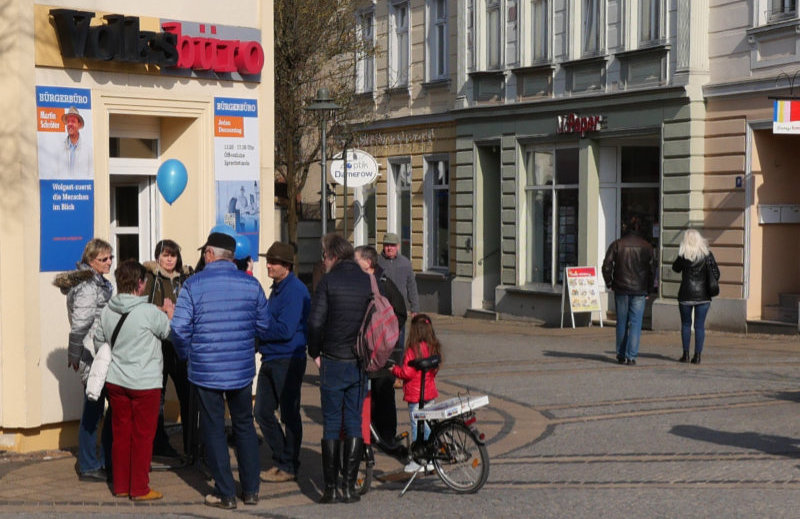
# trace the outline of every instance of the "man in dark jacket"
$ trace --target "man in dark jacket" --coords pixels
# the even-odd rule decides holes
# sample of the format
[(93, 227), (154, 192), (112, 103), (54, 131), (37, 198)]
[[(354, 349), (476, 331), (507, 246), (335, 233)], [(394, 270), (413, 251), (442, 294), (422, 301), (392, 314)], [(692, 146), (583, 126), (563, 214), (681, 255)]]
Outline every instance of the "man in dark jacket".
[[(366, 376), (354, 354), (354, 347), (371, 294), (371, 280), (354, 260), (353, 246), (340, 235), (329, 233), (322, 238), (323, 259), (327, 273), (320, 281), (313, 296), (308, 323), (308, 353), (320, 369), (320, 391), (323, 422), (322, 455), (325, 488), (320, 503), (331, 503), (335, 499), (339, 452), (343, 449), (343, 469), (342, 500), (349, 503), (361, 499), (354, 488), (363, 446), (361, 427), (363, 402), (366, 391)], [(343, 428), (345, 438), (343, 446), (339, 436)]]
[(623, 229), (623, 237), (615, 241), (608, 247), (602, 267), (602, 271), (606, 286), (614, 291), (617, 318), (616, 333), (616, 348), (617, 360), (621, 364), (635, 365), (638, 353), (643, 315), (647, 296), (656, 289), (656, 275), (657, 263), (652, 245), (642, 237), (641, 221), (638, 216), (630, 216)]
[(227, 509), (236, 508), (236, 487), (231, 470), (225, 427), (225, 404), (227, 400), (234, 435), (243, 502), (254, 506), (258, 501), (260, 467), (257, 436), (253, 422), (252, 399), (252, 382), (255, 376), (255, 339), (267, 337), (269, 322), (267, 299), (259, 282), (253, 277), (237, 269), (233, 262), (236, 243), (234, 237), (221, 233), (211, 233), (203, 249), (206, 267), (185, 282), (176, 303), (172, 324), (172, 340), (179, 358), (188, 360), (188, 379), (195, 386), (200, 406), (200, 427), (206, 447), (206, 461), (215, 483), (215, 493), (206, 495), (205, 505)]
[[(371, 391), (371, 419), (382, 442), (382, 446), (393, 452), (398, 448), (395, 439), (397, 432), (397, 416), (394, 387), (395, 378), (387, 366), (378, 371), (369, 374)], [(403, 296), (395, 285), (378, 264), (378, 254), (375, 248), (368, 246), (360, 246), (355, 248), (355, 256), (356, 260), (364, 271), (375, 276), (381, 294), (388, 299), (398, 320), (400, 330), (404, 327), (407, 316), (407, 312)], [(401, 365), (403, 361), (404, 346), (399, 337), (390, 357), (390, 362)]]
[[(267, 482), (282, 482), (296, 479), (303, 431), (300, 410), (301, 387), (306, 368), (307, 320), (310, 308), (310, 297), (307, 287), (293, 273), (295, 249), (291, 244), (275, 241), (265, 255), (268, 275), (273, 281), (269, 302), (270, 328), (258, 348), (262, 361), (258, 376), (255, 405), (255, 417), (264, 438), (272, 452), (273, 467), (262, 473), (261, 480)], [(274, 414), (278, 408), (285, 427), (285, 432)]]

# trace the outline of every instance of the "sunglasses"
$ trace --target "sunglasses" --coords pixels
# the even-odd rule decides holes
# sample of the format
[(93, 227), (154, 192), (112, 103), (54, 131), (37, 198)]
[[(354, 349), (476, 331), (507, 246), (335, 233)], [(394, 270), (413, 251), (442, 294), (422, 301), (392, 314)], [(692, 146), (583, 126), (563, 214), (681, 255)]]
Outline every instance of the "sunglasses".
[(102, 262), (113, 261), (114, 257), (114, 255), (109, 255), (109, 256), (101, 258), (96, 258), (97, 261)]

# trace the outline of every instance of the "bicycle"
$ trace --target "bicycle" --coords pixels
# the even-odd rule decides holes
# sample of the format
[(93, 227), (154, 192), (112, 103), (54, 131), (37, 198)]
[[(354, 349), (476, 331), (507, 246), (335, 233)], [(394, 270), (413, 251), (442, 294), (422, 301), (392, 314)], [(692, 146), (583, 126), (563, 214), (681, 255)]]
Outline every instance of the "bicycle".
[[(439, 478), (450, 488), (459, 493), (475, 493), (488, 481), (490, 462), (483, 435), (477, 430), (475, 409), (488, 405), (488, 396), (458, 396), (428, 407), (424, 407), (424, 382), (420, 390), (419, 409), (413, 413), (417, 421), (417, 440), (407, 447), (407, 461), (413, 460), (424, 468), (413, 474), (399, 496), (404, 495), (417, 476), (431, 463)], [(358, 491), (364, 495), (370, 488), (374, 463), (374, 453), (371, 445), (366, 443), (357, 485)], [(411, 361), (409, 365), (420, 371), (423, 382), (426, 373), (438, 367), (440, 360), (439, 355)], [(373, 436), (379, 440), (379, 447), (383, 443), (370, 424), (371, 433), (364, 436)], [(431, 430), (429, 437), (425, 439), (424, 431), (426, 422)], [(408, 444), (408, 433), (403, 434)]]

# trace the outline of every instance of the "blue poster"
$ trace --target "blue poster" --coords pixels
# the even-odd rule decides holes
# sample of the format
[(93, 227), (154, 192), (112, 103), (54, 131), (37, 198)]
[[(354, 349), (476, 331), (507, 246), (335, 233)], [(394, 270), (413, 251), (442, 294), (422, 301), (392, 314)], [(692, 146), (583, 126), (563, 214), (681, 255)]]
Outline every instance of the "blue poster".
[(80, 259), (86, 244), (93, 236), (93, 181), (81, 180), (44, 180), (40, 181), (41, 226), (40, 237), (40, 271), (45, 272), (72, 270)]
[(238, 234), (245, 236), (249, 239), (252, 261), (258, 261), (259, 228), (259, 186), (258, 181), (241, 180), (243, 181), (216, 181), (217, 198), (216, 224), (225, 224), (235, 229)]
[(38, 161), (40, 185), (40, 271), (60, 271), (74, 269), (81, 256), (86, 243), (93, 237), (94, 212), (93, 193), (94, 168), (91, 105), (91, 91), (87, 89), (46, 86), (36, 86), (36, 93)]

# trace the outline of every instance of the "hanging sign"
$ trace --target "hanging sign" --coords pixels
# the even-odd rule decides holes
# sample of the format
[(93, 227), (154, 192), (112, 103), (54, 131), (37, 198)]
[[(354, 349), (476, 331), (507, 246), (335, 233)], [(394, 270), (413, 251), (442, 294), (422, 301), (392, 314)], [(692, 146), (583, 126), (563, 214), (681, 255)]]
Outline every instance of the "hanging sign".
[(800, 100), (774, 100), (773, 119), (773, 134), (800, 134)]
[[(359, 187), (373, 183), (378, 178), (378, 164), (375, 158), (368, 153), (357, 149), (347, 151), (347, 187), (352, 188)], [(331, 175), (336, 182), (344, 186), (344, 166), (341, 152), (335, 156), (331, 163)]]

